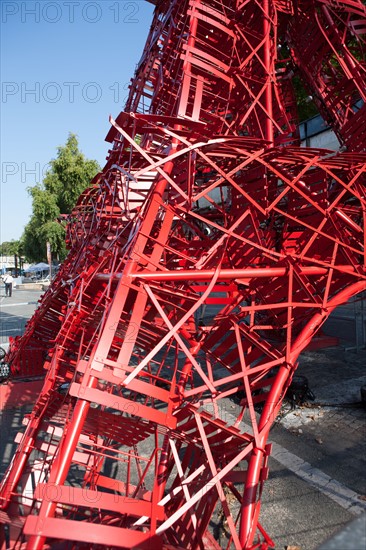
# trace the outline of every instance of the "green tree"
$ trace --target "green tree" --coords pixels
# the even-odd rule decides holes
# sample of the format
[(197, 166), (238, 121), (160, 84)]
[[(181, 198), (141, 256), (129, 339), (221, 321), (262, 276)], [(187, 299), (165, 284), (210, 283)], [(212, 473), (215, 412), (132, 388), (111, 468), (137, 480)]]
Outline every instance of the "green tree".
[(90, 181), (100, 169), (99, 164), (94, 160), (86, 159), (83, 153), (79, 150), (77, 138), (75, 134), (69, 134), (66, 145), (58, 148), (57, 158), (52, 160), (50, 164), (51, 168), (47, 171), (43, 181), (44, 189), (49, 192), (57, 198), (57, 204), (62, 214), (69, 213), (74, 206), (80, 194), (89, 185)]
[(11, 241), (4, 241), (0, 246), (0, 252), (2, 256), (11, 256), (13, 253), (14, 247), (18, 241), (13, 240)]
[(15, 275), (17, 276), (22, 267), (24, 252), (24, 243), (22, 239), (18, 240), (4, 241), (0, 246), (0, 252), (1, 256), (14, 256)]
[(91, 180), (100, 169), (97, 161), (87, 159), (79, 149), (77, 137), (70, 133), (65, 145), (57, 148), (57, 158), (51, 160), (50, 167), (46, 173), (42, 183), (29, 188), (29, 192), (32, 197), (32, 216), (25, 228), (23, 236), (23, 245), (25, 256), (31, 261), (46, 261), (46, 242), (50, 243), (53, 256), (61, 260), (67, 255), (64, 241), (65, 233), (64, 224), (61, 220), (61, 215), (70, 213), (82, 191), (89, 185)]
[(298, 113), (300, 122), (304, 121), (318, 114), (320, 114), (313, 100), (311, 95), (305, 88), (303, 83), (299, 77), (295, 76), (292, 81), (293, 83), (297, 104)]

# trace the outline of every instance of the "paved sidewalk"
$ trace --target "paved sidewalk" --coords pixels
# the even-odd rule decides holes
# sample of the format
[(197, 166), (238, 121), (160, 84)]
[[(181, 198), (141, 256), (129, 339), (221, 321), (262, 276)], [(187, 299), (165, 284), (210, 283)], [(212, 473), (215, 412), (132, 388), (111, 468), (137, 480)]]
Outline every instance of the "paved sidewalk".
[[(282, 415), (275, 424), (270, 434), (270, 440), (274, 443), (273, 454), (270, 460), (270, 477), (264, 488), (260, 521), (276, 543), (276, 549), (283, 550), (291, 545), (304, 550), (314, 550), (354, 519), (366, 510), (366, 410), (361, 404), (360, 387), (366, 383), (366, 351), (360, 349), (358, 353), (345, 348), (351, 347), (349, 343), (336, 347), (302, 354), (297, 374), (306, 376), (316, 399), (292, 410), (285, 406)], [(7, 341), (9, 335), (19, 334), (38, 303), (40, 292), (18, 290), (9, 300), (0, 295), (0, 322), (2, 345)], [(23, 416), (29, 409), (29, 404), (18, 408), (5, 410), (2, 415), (0, 474), (4, 473), (14, 451), (14, 437), (20, 429)], [(224, 546), (225, 540), (225, 525), (219, 525), (219, 518), (213, 518), (213, 529)], [(232, 415), (234, 404), (228, 398), (223, 404)], [(364, 546), (355, 547), (351, 550), (365, 550)], [(344, 548), (333, 546), (331, 550), (344, 550)]]
[(12, 297), (5, 297), (5, 292), (4, 287), (0, 287), (0, 345), (3, 346), (7, 344), (9, 340), (9, 337), (14, 337), (23, 333), (27, 321), (32, 315), (37, 306), (39, 298), (43, 293), (43, 291), (37, 290), (18, 290), (17, 288), (13, 289)]
[[(276, 542), (276, 548), (282, 549), (291, 544), (305, 550), (314, 550), (348, 524), (350, 520), (361, 516), (360, 522), (366, 532), (366, 408), (362, 405), (360, 389), (366, 382), (366, 351), (345, 351), (343, 345), (314, 352), (305, 352), (301, 357), (297, 374), (306, 376), (316, 399), (290, 411), (288, 406), (283, 408), (283, 414), (271, 431), (270, 437), (275, 443), (270, 464), (270, 479), (264, 493), (262, 512), (263, 522)], [(351, 550), (365, 550), (365, 546), (361, 543)], [(331, 550), (345, 550), (335, 542)], [(281, 522), (275, 519), (279, 513), (282, 517)], [(281, 448), (275, 448), (279, 443)]]

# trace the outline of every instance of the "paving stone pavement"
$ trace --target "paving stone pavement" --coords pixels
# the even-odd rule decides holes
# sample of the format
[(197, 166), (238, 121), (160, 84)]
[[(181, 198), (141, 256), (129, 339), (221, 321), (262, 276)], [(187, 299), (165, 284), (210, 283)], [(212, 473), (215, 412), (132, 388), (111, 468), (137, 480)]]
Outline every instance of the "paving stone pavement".
[[(287, 434), (282, 432), (281, 437), (282, 444), (330, 476), (361, 495), (366, 495), (366, 406), (362, 404), (360, 388), (366, 383), (366, 350), (347, 351), (341, 346), (313, 352), (306, 352), (302, 355), (297, 373), (306, 376), (309, 382), (309, 386), (315, 396), (315, 400), (307, 402), (291, 411), (287, 408), (271, 433), (276, 435), (276, 430), (286, 430)], [(291, 443), (288, 439), (290, 434), (296, 438)]]

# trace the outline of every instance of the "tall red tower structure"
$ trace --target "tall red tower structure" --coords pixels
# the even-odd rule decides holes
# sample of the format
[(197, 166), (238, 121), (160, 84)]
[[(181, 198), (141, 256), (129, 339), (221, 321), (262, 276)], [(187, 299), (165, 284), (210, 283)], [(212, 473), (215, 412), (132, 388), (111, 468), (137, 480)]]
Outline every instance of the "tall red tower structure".
[[(222, 513), (227, 522), (229, 548), (267, 548), (273, 544), (259, 522), (261, 490), (268, 473), (268, 434), (297, 365), (297, 358), (333, 309), (366, 288), (365, 264), (366, 166), (365, 48), (366, 10), (361, 0), (179, 0), (157, 0), (152, 27), (133, 80), (125, 109), (112, 123), (107, 139), (112, 144), (105, 168), (81, 196), (69, 220), (67, 239), (71, 251), (50, 290), (45, 294), (23, 337), (12, 342), (7, 358), (14, 377), (28, 371), (45, 373), (43, 388), (17, 439), (18, 447), (1, 486), (2, 523), (10, 525), (11, 548), (220, 548), (208, 526), (214, 513)], [(342, 152), (299, 147), (293, 78), (301, 80), (342, 145)], [(237, 413), (228, 412), (227, 398), (241, 392), (242, 398)]]

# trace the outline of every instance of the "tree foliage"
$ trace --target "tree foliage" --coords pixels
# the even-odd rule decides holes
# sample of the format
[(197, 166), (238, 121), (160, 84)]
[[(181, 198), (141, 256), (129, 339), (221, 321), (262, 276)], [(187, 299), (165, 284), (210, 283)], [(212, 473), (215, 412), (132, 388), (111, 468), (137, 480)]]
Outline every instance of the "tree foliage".
[(298, 113), (300, 122), (304, 121), (318, 114), (320, 114), (313, 100), (311, 95), (305, 88), (303, 83), (299, 77), (295, 76), (292, 81), (293, 83), (297, 104)]
[(78, 142), (76, 135), (70, 133), (65, 145), (57, 148), (57, 158), (51, 160), (49, 168), (42, 182), (28, 189), (32, 199), (32, 216), (25, 228), (22, 238), (24, 245), (24, 253), (29, 261), (46, 261), (46, 242), (50, 243), (53, 256), (61, 260), (67, 255), (64, 240), (65, 227), (61, 215), (70, 213), (82, 191), (89, 185), (91, 180), (100, 169), (97, 161), (87, 159), (79, 149)]
[(3, 256), (12, 256), (20, 253), (21, 246), (22, 244), (20, 240), (13, 240), (9, 241), (4, 241), (0, 246), (0, 254)]
[(58, 148), (57, 158), (51, 161), (51, 168), (47, 172), (43, 180), (44, 190), (55, 196), (57, 205), (62, 214), (69, 213), (74, 206), (80, 194), (89, 185), (90, 181), (100, 169), (97, 161), (86, 159), (83, 153), (79, 150), (77, 137), (73, 134), (70, 134), (65, 146)]
[(24, 255), (24, 244), (23, 239), (18, 240), (4, 241), (0, 246), (0, 252), (1, 256), (5, 256), (7, 257), (14, 256), (14, 268), (15, 266), (14, 273), (16, 277), (19, 273), (18, 271), (22, 266), (22, 259)]

